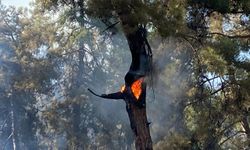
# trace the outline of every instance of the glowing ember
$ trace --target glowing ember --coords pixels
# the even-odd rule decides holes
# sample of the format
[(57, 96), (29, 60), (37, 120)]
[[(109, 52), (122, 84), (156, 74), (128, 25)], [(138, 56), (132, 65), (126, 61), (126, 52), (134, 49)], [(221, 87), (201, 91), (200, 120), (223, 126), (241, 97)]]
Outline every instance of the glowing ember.
[(132, 84), (131, 89), (133, 93), (133, 94), (136, 98), (138, 100), (142, 92), (141, 85), (143, 81), (143, 78), (141, 78), (137, 80)]
[(126, 87), (125, 86), (124, 84), (121, 88), (120, 92), (122, 92), (123, 93)]

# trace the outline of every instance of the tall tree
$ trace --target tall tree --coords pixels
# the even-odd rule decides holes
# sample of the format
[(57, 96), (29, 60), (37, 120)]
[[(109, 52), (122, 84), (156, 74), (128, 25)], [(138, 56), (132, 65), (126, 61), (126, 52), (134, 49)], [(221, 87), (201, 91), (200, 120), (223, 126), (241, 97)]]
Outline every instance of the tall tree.
[[(193, 51), (193, 72), (197, 76), (194, 84), (195, 88), (190, 89), (196, 91), (188, 106), (205, 101), (200, 107), (194, 107), (203, 113), (207, 114), (210, 118), (213, 108), (219, 109), (209, 102), (214, 95), (217, 100), (217, 91), (225, 90), (225, 83), (219, 83), (223, 86), (217, 90), (214, 86), (207, 85), (211, 79), (216, 81), (216, 76), (209, 78), (210, 75), (220, 75), (224, 80), (228, 69), (230, 77), (230, 83), (234, 83), (236, 79), (230, 75), (235, 74), (235, 67), (246, 71), (245, 77), (248, 73), (248, 62), (244, 61), (238, 59), (239, 54), (245, 50), (249, 51), (249, 46), (247, 43), (249, 30), (245, 27), (249, 26), (248, 16), (249, 12), (249, 3), (246, 1), (232, 1), (225, 0), (219, 2), (211, 1), (138, 1), (117, 1), (107, 0), (97, 1), (93, 0), (85, 3), (84, 1), (47, 1), (43, 3), (45, 7), (54, 10), (58, 9), (59, 4), (63, 4), (60, 6), (70, 6), (70, 12), (74, 12), (69, 15), (74, 20), (87, 23), (91, 26), (98, 26), (95, 22), (91, 22), (91, 17), (96, 17), (102, 20), (109, 28), (113, 29), (119, 21), (126, 38), (132, 54), (132, 64), (129, 71), (139, 72), (143, 70), (136, 69), (135, 61), (139, 64), (146, 57), (140, 57), (136, 58), (133, 52), (137, 51), (141, 52), (148, 48), (146, 40), (140, 41), (147, 32), (141, 32), (144, 27), (152, 28), (151, 30), (163, 36), (173, 36), (185, 39)], [(219, 138), (215, 132), (217, 127), (212, 127), (205, 123), (203, 129), (208, 129), (202, 142), (205, 148), (214, 148), (218, 147)], [(195, 132), (191, 140), (197, 147), (197, 136)], [(210, 68), (212, 59), (218, 60), (212, 63), (219, 64), (221, 68), (214, 66)], [(215, 90), (212, 95), (204, 98), (204, 95), (208, 95), (209, 90)], [(230, 23), (223, 22), (223, 20), (233, 21), (234, 27), (230, 27)], [(128, 76), (124, 79), (127, 86), (125, 89), (129, 89)], [(211, 120), (207, 119), (209, 123), (214, 124), (219, 120)], [(188, 115), (189, 106), (183, 110)], [(243, 15), (234, 20), (233, 18), (240, 14)], [(231, 49), (229, 54), (225, 52), (225, 49)], [(247, 122), (243, 120), (246, 128), (247, 130)], [(201, 111), (204, 106), (208, 110)], [(132, 82), (139, 78), (134, 79), (129, 78)], [(241, 34), (238, 34), (239, 31), (245, 31)], [(221, 70), (222, 68), (226, 70), (223, 73)], [(224, 26), (229, 24), (229, 28)], [(114, 29), (110, 31), (114, 34)], [(228, 43), (232, 43), (227, 47)], [(144, 65), (143, 69), (147, 68)], [(107, 98), (107, 95), (102, 96)]]
[[(28, 13), (23, 9), (7, 8), (1, 5), (0, 38), (1, 51), (0, 64), (1, 85), (0, 90), (0, 110), (3, 114), (0, 118), (0, 145), (8, 149), (47, 149), (55, 147), (61, 149), (132, 149), (133, 141), (130, 134), (135, 134), (135, 144), (137, 149), (152, 149), (152, 143), (149, 132), (149, 126), (146, 115), (146, 86), (157, 79), (155, 90), (156, 100), (147, 106), (153, 121), (151, 131), (155, 149), (248, 149), (250, 133), (249, 120), (249, 28), (250, 24), (249, 17), (250, 3), (246, 0), (233, 1), (229, 0), (212, 1), (180, 0), (159, 0), (149, 1), (136, 0), (132, 1), (116, 0), (37, 0), (34, 4), (34, 9)], [(101, 101), (86, 90), (89, 86), (97, 91), (104, 90), (108, 92), (120, 85), (125, 74), (125, 85), (117, 93), (98, 95), (105, 98), (125, 99), (130, 120), (132, 131), (119, 111), (123, 108), (120, 102)], [(155, 64), (151, 64), (151, 49)], [(125, 54), (129, 48), (131, 56)], [(153, 78), (149, 78), (153, 67)], [(107, 115), (113, 115), (112, 119), (108, 119)], [(131, 64), (127, 62), (132, 55)]]

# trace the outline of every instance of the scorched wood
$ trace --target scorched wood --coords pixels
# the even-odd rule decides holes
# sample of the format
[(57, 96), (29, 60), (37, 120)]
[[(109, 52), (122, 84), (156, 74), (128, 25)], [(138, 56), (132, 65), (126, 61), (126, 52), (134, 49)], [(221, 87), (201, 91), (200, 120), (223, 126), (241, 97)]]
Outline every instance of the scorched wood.
[(152, 142), (150, 134), (149, 125), (147, 118), (146, 111), (146, 91), (147, 85), (145, 79), (149, 74), (151, 70), (152, 54), (151, 49), (146, 37), (147, 33), (145, 28), (139, 25), (136, 30), (126, 35), (132, 58), (132, 61), (129, 70), (125, 76), (124, 81), (125, 79), (125, 84), (120, 91), (115, 93), (98, 95), (89, 89), (90, 92), (95, 95), (103, 98), (112, 99), (123, 99), (126, 104), (126, 109), (129, 117), (131, 128), (135, 136), (135, 146), (137, 150), (152, 150)]

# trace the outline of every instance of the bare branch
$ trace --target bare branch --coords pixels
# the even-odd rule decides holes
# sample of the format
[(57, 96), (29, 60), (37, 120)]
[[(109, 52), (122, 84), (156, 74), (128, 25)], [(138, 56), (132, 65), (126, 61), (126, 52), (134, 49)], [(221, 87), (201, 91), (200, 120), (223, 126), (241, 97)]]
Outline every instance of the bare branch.
[(229, 38), (250, 38), (250, 34), (240, 35), (229, 35), (218, 32), (213, 32), (208, 34), (214, 35), (218, 35), (223, 36)]
[(1, 132), (3, 130), (4, 126), (6, 123), (8, 119), (7, 117), (2, 124), (0, 130)]
[(241, 122), (241, 120), (237, 120), (233, 122), (227, 126), (221, 131), (220, 131), (218, 135), (221, 135), (222, 134), (227, 130), (233, 126), (237, 123)]
[(211, 96), (223, 90), (224, 88), (224, 86), (221, 86), (221, 87), (210, 94)]
[(122, 92), (118, 92), (109, 94), (103, 94), (101, 95), (97, 94), (90, 89), (88, 87), (88, 91), (94, 95), (102, 98), (109, 99), (114, 99), (115, 100), (120, 99), (124, 99), (124, 94)]
[(215, 76), (212, 78), (208, 78), (208, 77), (204, 75), (203, 77), (206, 79), (205, 81), (201, 83), (202, 85), (206, 83), (206, 82), (210, 82), (208, 83), (211, 85), (210, 81), (214, 80), (215, 79), (221, 77), (219, 76)]
[(5, 141), (4, 145), (2, 150), (5, 150), (5, 148), (9, 139), (13, 136), (13, 132), (11, 132), (11, 133)]
[(244, 134), (245, 134), (245, 131), (239, 131), (237, 132), (226, 138), (226, 139), (219, 143), (220, 147), (222, 145), (229, 140), (237, 135), (241, 133)]

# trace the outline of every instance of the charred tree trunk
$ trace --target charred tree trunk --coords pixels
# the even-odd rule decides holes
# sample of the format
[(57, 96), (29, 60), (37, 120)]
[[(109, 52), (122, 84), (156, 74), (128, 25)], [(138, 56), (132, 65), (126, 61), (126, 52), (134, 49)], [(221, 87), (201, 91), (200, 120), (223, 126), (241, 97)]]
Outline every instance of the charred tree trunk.
[(130, 93), (128, 90), (124, 99), (126, 103), (126, 109), (129, 117), (131, 128), (135, 136), (135, 146), (137, 150), (152, 150), (152, 142), (150, 134), (149, 124), (150, 124), (147, 119), (146, 109), (146, 105), (145, 103), (141, 105), (136, 101), (145, 101), (146, 99), (146, 84), (144, 84), (142, 90), (143, 88), (142, 94), (140, 99), (138, 100), (135, 99), (134, 96), (130, 95)]
[(152, 54), (151, 49), (146, 38), (146, 30), (143, 26), (138, 26), (136, 30), (133, 32), (126, 34), (126, 36), (129, 46), (132, 57), (132, 61), (128, 72), (125, 77), (125, 85), (123, 90), (119, 92), (109, 94), (105, 94), (99, 95), (90, 90), (89, 91), (93, 94), (100, 97), (110, 99), (123, 99), (126, 103), (126, 107), (128, 115), (130, 120), (130, 124), (133, 132), (135, 136), (135, 146), (137, 150), (152, 150), (152, 142), (150, 134), (149, 125), (150, 124), (147, 119), (146, 110), (146, 91), (147, 85), (144, 79), (150, 73), (151, 69), (151, 64)]
[(126, 91), (126, 95), (124, 99), (126, 103), (128, 115), (130, 120), (131, 127), (135, 136), (135, 146), (137, 150), (149, 150), (153, 149), (152, 146), (152, 142), (150, 134), (149, 123), (147, 119), (146, 108), (146, 89), (147, 85), (144, 81), (142, 84), (141, 89), (142, 90), (139, 99), (136, 99), (131, 90), (131, 84), (140, 79), (146, 77), (149, 73), (151, 69), (151, 50), (146, 38), (146, 30), (140, 26), (135, 32), (126, 35), (130, 50), (132, 56), (132, 60), (130, 68), (128, 72), (125, 77)]
[[(147, 32), (146, 27), (135, 20), (130, 18), (131, 12), (133, 12), (130, 7), (124, 7), (117, 13), (128, 43), (132, 58), (132, 61), (129, 70), (125, 76), (125, 85), (123, 90), (119, 92), (109, 94), (105, 94), (99, 95), (90, 90), (89, 91), (93, 94), (100, 97), (110, 99), (123, 99), (126, 103), (126, 107), (130, 122), (131, 127), (135, 136), (135, 146), (137, 150), (152, 150), (152, 142), (150, 134), (149, 125), (150, 124), (147, 119), (146, 110), (146, 91), (147, 85), (144, 79), (151, 73), (152, 65), (152, 52), (149, 44), (147, 40)], [(136, 95), (133, 87), (136, 82), (140, 82), (134, 87), (141, 92), (137, 91)], [(107, 28), (111, 28), (117, 24), (117, 22)]]
[(132, 105), (128, 104), (127, 107), (129, 117), (132, 130), (133, 130), (135, 137), (135, 146), (137, 150), (152, 150), (152, 142), (150, 134), (149, 125), (148, 120), (147, 122), (146, 108), (139, 108), (135, 105)]

